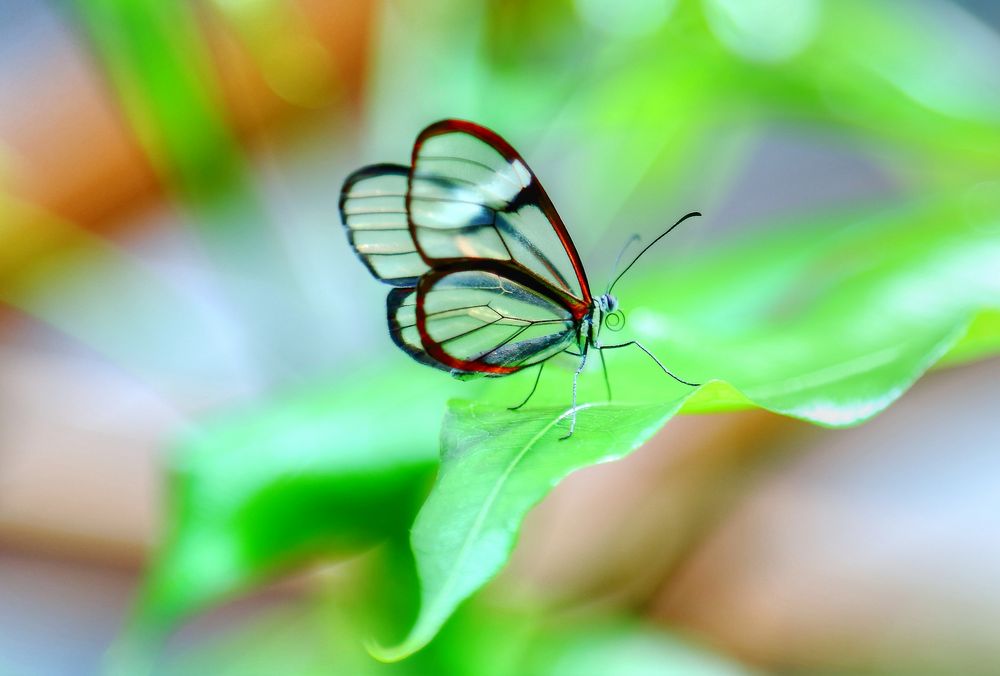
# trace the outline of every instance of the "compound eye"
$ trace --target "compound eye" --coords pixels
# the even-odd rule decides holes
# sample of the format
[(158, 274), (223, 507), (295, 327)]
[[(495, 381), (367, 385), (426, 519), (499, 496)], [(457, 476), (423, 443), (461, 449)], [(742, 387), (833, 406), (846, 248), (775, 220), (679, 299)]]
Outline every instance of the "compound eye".
[(620, 310), (616, 310), (605, 317), (604, 324), (610, 331), (619, 331), (624, 327), (625, 321), (624, 313)]

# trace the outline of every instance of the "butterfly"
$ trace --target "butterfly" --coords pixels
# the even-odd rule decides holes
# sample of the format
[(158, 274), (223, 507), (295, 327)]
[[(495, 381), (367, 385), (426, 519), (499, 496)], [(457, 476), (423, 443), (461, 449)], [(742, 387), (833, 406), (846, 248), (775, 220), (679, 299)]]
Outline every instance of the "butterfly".
[(557, 354), (568, 353), (580, 359), (573, 378), (570, 437), (576, 425), (577, 383), (592, 348), (600, 354), (609, 400), (611, 395), (603, 351), (634, 346), (646, 353), (668, 375), (686, 385), (697, 386), (671, 373), (656, 356), (637, 341), (604, 345), (599, 340), (602, 327), (620, 329), (625, 320), (611, 289), (649, 248), (685, 220), (701, 213), (688, 213), (646, 246), (598, 297), (593, 294), (576, 247), (547, 193), (520, 154), (495, 132), (469, 121), (450, 119), (431, 124), (419, 134), (413, 147), (410, 166), (377, 163), (357, 170), (345, 180), (338, 205), (350, 245), (374, 277), (394, 287), (387, 296), (387, 320), (392, 341), (416, 361), (446, 371), (459, 378), (504, 376), (537, 366), (538, 372), (529, 395), (511, 410), (524, 406), (535, 392), (545, 363)]

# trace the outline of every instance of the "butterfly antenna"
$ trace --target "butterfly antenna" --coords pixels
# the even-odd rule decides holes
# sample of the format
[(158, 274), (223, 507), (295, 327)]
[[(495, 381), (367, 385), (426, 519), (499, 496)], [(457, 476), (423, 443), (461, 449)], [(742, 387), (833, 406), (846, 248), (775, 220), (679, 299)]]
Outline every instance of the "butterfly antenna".
[[(622, 259), (629, 247), (635, 242), (641, 241), (639, 234), (632, 234), (622, 247), (617, 256), (613, 265), (611, 277), (613, 278), (617, 272)], [(612, 283), (609, 279), (608, 287), (606, 288), (605, 293), (609, 293)]]
[(661, 239), (686, 220), (693, 217), (701, 216), (701, 212), (690, 212), (682, 217), (642, 249), (639, 253), (614, 280), (608, 287), (608, 294), (617, 283), (641, 257), (646, 252)]

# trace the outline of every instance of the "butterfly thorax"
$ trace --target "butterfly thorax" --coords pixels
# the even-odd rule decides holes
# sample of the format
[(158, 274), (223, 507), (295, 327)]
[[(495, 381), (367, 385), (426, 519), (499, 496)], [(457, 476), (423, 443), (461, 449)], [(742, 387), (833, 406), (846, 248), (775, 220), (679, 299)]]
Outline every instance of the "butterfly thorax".
[(600, 331), (604, 324), (605, 318), (617, 311), (618, 305), (617, 298), (609, 292), (593, 299), (590, 310), (581, 323), (579, 335), (580, 349), (589, 346), (600, 347), (598, 339)]

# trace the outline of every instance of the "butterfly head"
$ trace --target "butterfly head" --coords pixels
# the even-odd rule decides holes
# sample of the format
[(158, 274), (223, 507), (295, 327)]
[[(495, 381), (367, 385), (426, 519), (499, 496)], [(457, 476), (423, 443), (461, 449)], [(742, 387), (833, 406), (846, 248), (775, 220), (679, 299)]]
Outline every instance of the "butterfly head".
[(596, 299), (596, 303), (600, 311), (601, 326), (613, 331), (618, 331), (623, 328), (625, 319), (624, 314), (618, 307), (618, 300), (612, 293), (606, 293)]

